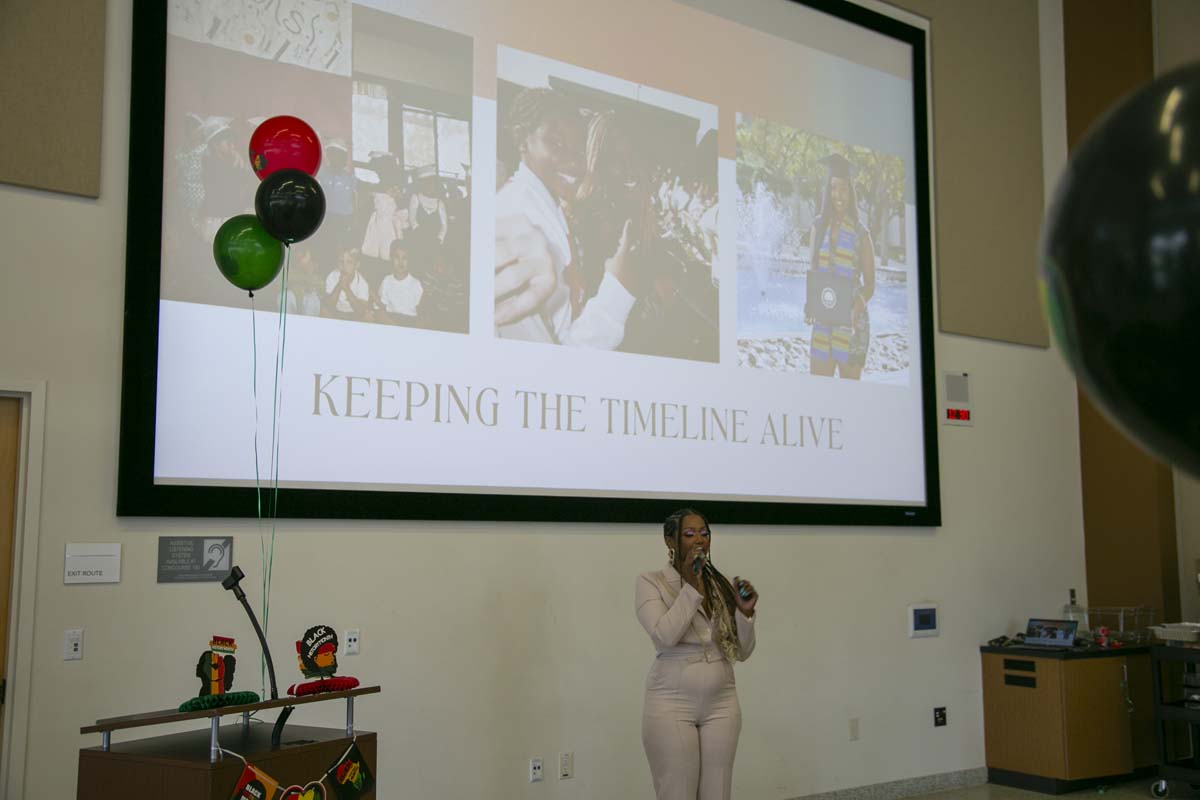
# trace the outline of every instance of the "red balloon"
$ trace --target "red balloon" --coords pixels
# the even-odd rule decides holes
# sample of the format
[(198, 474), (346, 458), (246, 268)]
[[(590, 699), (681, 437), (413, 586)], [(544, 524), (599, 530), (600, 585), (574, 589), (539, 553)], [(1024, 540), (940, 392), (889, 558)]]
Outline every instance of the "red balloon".
[(320, 142), (314, 130), (302, 120), (293, 116), (282, 115), (267, 119), (257, 127), (250, 139), (249, 152), (251, 166), (260, 180), (281, 169), (296, 169), (315, 176), (320, 165), (322, 152)]

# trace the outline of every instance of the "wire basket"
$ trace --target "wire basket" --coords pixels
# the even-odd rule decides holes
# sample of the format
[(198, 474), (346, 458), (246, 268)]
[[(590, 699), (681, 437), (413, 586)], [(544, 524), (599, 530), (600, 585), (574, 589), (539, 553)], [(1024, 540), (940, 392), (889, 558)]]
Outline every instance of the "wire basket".
[(1126, 644), (1140, 644), (1149, 642), (1154, 637), (1150, 627), (1156, 623), (1157, 609), (1143, 606), (1136, 607), (1090, 607), (1086, 610), (1088, 625), (1094, 636), (1100, 627), (1108, 627), (1110, 639)]

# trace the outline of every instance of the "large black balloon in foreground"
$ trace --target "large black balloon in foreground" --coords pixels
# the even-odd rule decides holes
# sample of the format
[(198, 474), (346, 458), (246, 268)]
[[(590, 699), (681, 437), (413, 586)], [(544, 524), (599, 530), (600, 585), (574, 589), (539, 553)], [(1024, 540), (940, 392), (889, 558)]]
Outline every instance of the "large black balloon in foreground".
[(1155, 454), (1200, 478), (1200, 69), (1200, 64), (1167, 74), (1131, 95), (1099, 121), (1077, 148), (1058, 187), (1046, 221), (1040, 257), (1044, 304), (1056, 339), (1087, 393), (1125, 430)]

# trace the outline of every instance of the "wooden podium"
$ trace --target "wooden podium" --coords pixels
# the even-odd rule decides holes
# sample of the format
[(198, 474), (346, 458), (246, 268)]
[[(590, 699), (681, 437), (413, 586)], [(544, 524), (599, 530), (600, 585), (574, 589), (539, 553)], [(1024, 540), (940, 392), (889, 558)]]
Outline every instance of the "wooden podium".
[[(98, 720), (95, 725), (81, 727), (81, 734), (101, 733), (102, 745), (79, 750), (77, 799), (99, 800), (135, 797), (168, 797), (174, 800), (229, 800), (244, 767), (241, 760), (221, 753), (222, 748), (239, 754), (286, 787), (294, 783), (302, 785), (323, 775), (354, 740), (376, 776), (377, 737), (373, 732), (355, 731), (353, 723), (354, 697), (381, 692), (379, 685), (297, 698), (293, 697), (188, 713), (169, 710)], [(348, 718), (345, 729), (289, 725), (284, 728), (278, 745), (272, 745), (272, 724), (252, 721), (250, 715), (257, 711), (331, 701), (345, 700)], [(112, 743), (113, 731), (207, 718), (209, 729), (160, 736), (123, 743)], [(221, 717), (241, 716), (236, 724), (221, 726)], [(335, 797), (329, 779), (325, 780), (328, 797)], [(363, 797), (375, 798), (374, 790)]]

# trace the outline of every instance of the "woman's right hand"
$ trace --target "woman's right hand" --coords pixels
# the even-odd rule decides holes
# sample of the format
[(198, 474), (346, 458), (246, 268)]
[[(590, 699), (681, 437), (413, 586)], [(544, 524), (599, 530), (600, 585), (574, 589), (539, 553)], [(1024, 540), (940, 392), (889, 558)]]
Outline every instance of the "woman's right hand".
[(499, 326), (515, 322), (537, 312), (544, 301), (551, 296), (557, 287), (558, 277), (548, 243), (544, 234), (522, 214), (497, 219), (496, 226), (495, 270), (494, 296), (495, 300), (495, 325)]

